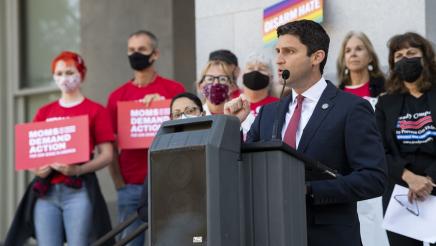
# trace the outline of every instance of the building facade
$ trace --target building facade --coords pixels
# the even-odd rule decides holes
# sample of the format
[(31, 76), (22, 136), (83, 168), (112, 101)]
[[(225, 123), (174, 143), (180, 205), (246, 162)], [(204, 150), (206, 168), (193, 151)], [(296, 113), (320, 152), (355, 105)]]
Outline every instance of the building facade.
[[(2, 241), (9, 226), (18, 203), (28, 183), (33, 177), (32, 173), (21, 171), (17, 173), (14, 169), (14, 124), (31, 121), (36, 109), (47, 102), (58, 99), (59, 93), (51, 78), (50, 69), (51, 59), (62, 50), (70, 50), (78, 52), (83, 55), (89, 71), (83, 89), (86, 96), (106, 105), (106, 98), (110, 91), (131, 78), (133, 74), (128, 63), (126, 47), (126, 40), (129, 34), (140, 29), (150, 30), (158, 36), (162, 58), (157, 62), (157, 69), (162, 75), (183, 82), (188, 90), (193, 91), (193, 84), (208, 58), (209, 51), (223, 48), (232, 50), (239, 58), (240, 64), (244, 64), (248, 54), (255, 51), (262, 51), (274, 58), (273, 46), (266, 46), (262, 43), (263, 9), (278, 2), (274, 0), (130, 0), (126, 1), (106, 0), (81, 1), (77, 0), (0, 0), (0, 195), (2, 199), (0, 206), (0, 242)], [(340, 45), (346, 33), (351, 30), (362, 31), (368, 35), (374, 45), (382, 66), (386, 70), (388, 53), (386, 42), (393, 35), (407, 31), (416, 31), (436, 43), (436, 14), (436, 0), (370, 0), (366, 1), (354, 0), (324, 0), (324, 20), (322, 24), (328, 32), (331, 38), (329, 57), (325, 70), (325, 77), (335, 82), (335, 64)], [(99, 175), (104, 194), (115, 219), (115, 205), (116, 193), (107, 170), (101, 170)]]
[[(176, 1), (172, 0), (140, 0), (118, 1), (94, 0), (90, 1), (68, 0), (0, 0), (0, 155), (0, 196), (2, 197), (0, 207), (0, 245), (4, 238), (18, 204), (28, 184), (33, 177), (33, 173), (22, 171), (16, 172), (14, 166), (14, 124), (31, 121), (36, 110), (42, 105), (58, 98), (59, 92), (52, 79), (50, 68), (51, 60), (64, 49), (81, 53), (88, 68), (88, 74), (82, 88), (86, 96), (105, 105), (109, 92), (134, 76), (129, 64), (127, 54), (127, 39), (130, 34), (141, 29), (151, 30), (158, 37), (161, 56), (156, 65), (157, 69), (162, 76), (175, 79), (183, 83), (188, 89), (195, 79), (195, 9), (193, 0)], [(100, 184), (111, 211), (113, 222), (116, 216), (116, 193), (107, 169), (98, 172)]]

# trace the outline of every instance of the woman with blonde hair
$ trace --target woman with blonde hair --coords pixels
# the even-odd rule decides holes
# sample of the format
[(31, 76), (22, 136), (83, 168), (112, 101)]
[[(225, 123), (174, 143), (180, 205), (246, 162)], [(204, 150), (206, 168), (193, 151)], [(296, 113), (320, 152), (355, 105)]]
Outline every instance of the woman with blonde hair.
[(206, 115), (220, 114), (224, 114), (224, 105), (230, 98), (230, 87), (235, 84), (232, 72), (228, 65), (224, 62), (220, 61), (209, 61), (206, 65), (202, 71), (200, 79), (197, 83), (196, 87), (198, 92), (205, 98), (205, 103), (203, 106)]
[[(379, 96), (384, 90), (384, 85), (385, 79), (383, 74), (380, 69), (378, 58), (375, 52), (374, 48), (369, 39), (364, 33), (351, 31), (345, 37), (341, 47), (337, 62), (337, 74), (339, 81), (339, 88), (345, 91), (366, 99), (375, 107)], [(357, 208), (360, 224), (361, 234), (363, 245), (388, 245), (386, 233), (381, 227), (382, 219), (382, 206), (381, 197), (357, 202)]]
[(351, 31), (347, 34), (342, 43), (337, 62), (337, 75), (339, 82), (339, 88), (345, 91), (367, 99), (374, 107), (376, 103), (376, 99), (384, 90), (384, 85), (385, 79), (383, 74), (380, 69), (379, 62), (373, 46), (368, 37), (364, 33)]

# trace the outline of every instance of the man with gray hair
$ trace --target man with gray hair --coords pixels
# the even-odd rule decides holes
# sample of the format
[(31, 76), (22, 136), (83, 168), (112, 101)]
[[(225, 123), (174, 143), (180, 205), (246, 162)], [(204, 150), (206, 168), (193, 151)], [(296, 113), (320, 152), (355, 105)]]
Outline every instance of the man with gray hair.
[[(151, 101), (158, 100), (169, 99), (185, 91), (183, 85), (178, 82), (161, 77), (154, 68), (154, 62), (159, 59), (160, 55), (157, 38), (152, 32), (141, 30), (130, 35), (128, 39), (127, 55), (132, 69), (134, 70), (134, 78), (128, 81), (112, 92), (109, 97), (107, 106), (109, 110), (116, 135), (118, 130), (117, 117), (117, 102), (122, 101), (142, 101), (147, 107)], [(147, 176), (148, 166), (148, 149), (126, 149), (118, 150), (117, 146), (115, 145), (114, 159), (109, 168), (118, 196), (118, 212), (119, 222), (126, 220), (129, 215), (136, 212), (138, 207), (143, 187), (144, 180)], [(128, 235), (142, 224), (139, 220), (130, 226), (122, 233), (121, 237)], [(144, 234), (133, 241), (130, 245), (144, 245)]]

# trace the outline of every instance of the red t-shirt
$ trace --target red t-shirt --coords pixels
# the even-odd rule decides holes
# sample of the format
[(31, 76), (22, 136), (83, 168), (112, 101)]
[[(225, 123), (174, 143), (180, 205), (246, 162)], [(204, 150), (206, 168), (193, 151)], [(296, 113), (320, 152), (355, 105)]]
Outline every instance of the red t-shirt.
[(251, 113), (256, 117), (259, 112), (260, 108), (264, 105), (274, 102), (278, 101), (279, 99), (275, 97), (269, 96), (267, 96), (267, 97), (263, 99), (258, 102), (254, 103), (250, 103), (250, 105)]
[(345, 86), (344, 91), (355, 95), (363, 98), (364, 97), (370, 97), (370, 93), (369, 82), (367, 82), (363, 84), (358, 86)]
[[(143, 87), (139, 87), (133, 84), (132, 80), (127, 82), (112, 92), (109, 97), (107, 107), (109, 110), (114, 128), (114, 132), (117, 133), (117, 101), (133, 101), (141, 99), (148, 94), (158, 93), (166, 99), (170, 99), (179, 94), (185, 92), (185, 88), (181, 83), (164, 78), (160, 76), (156, 76), (155, 80), (149, 84)], [(119, 162), (121, 173), (125, 183), (130, 184), (143, 184), (144, 180), (147, 175), (148, 167), (148, 149), (131, 149), (127, 150), (122, 150), (119, 155)]]
[[(115, 140), (113, 130), (108, 111), (104, 107), (97, 103), (85, 98), (81, 103), (72, 107), (64, 107), (59, 104), (59, 101), (52, 102), (44, 106), (38, 110), (33, 120), (34, 122), (43, 121), (52, 121), (64, 119), (77, 116), (88, 115), (89, 125), (89, 148), (90, 157), (96, 145), (106, 142), (111, 142)], [(65, 175), (59, 174), (52, 178), (51, 182), (54, 184), (61, 183), (65, 180)]]

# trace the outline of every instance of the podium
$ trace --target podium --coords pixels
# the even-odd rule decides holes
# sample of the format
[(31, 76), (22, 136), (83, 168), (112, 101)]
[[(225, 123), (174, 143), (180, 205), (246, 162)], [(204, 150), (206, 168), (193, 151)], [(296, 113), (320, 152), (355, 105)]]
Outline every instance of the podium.
[(149, 150), (149, 217), (149, 246), (178, 245), (239, 246), (241, 241), (240, 226), (240, 192), (239, 188), (240, 127), (240, 123), (236, 117), (222, 116), (211, 116), (164, 122), (157, 134)]
[(234, 117), (220, 115), (164, 122), (157, 134), (149, 151), (149, 246), (174, 245), (196, 245), (219, 246), (223, 245), (272, 246), (307, 245), (305, 205), (305, 167), (303, 162), (292, 155), (290, 147), (280, 142), (241, 144), (240, 122)]
[(242, 144), (242, 163), (240, 167), (240, 184), (243, 196), (241, 200), (242, 207), (241, 212), (242, 230), (241, 230), (244, 240), (242, 245), (249, 246), (283, 246), (294, 245), (303, 246), (307, 245), (305, 194), (305, 166), (303, 162), (295, 157), (291, 148), (280, 141), (265, 142)]

